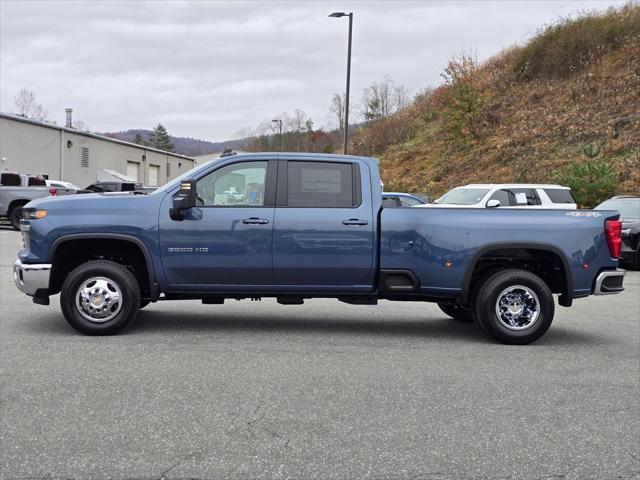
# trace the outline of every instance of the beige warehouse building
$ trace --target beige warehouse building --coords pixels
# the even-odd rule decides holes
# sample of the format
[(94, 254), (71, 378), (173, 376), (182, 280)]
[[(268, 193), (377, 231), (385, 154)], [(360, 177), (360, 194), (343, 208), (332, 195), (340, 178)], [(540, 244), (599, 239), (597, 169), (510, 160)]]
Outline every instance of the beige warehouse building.
[(97, 181), (99, 174), (104, 175), (105, 170), (114, 171), (148, 186), (159, 186), (189, 170), (195, 165), (195, 159), (107, 137), (96, 134), (27, 119), (17, 116), (0, 113), (0, 170), (44, 176), (53, 180), (64, 180), (83, 188)]

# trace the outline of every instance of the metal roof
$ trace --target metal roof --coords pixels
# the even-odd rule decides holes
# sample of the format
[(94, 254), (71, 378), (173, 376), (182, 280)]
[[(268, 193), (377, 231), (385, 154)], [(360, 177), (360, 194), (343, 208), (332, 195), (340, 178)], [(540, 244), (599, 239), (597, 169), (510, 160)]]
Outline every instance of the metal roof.
[(87, 132), (43, 122), (25, 118), (20, 116), (8, 114), (0, 112), (0, 117), (33, 125), (71, 133), (96, 139), (120, 144), (141, 149), (143, 150), (156, 152), (187, 160), (195, 161), (195, 159), (187, 156), (158, 149), (152, 147), (146, 146), (109, 137), (91, 132)]

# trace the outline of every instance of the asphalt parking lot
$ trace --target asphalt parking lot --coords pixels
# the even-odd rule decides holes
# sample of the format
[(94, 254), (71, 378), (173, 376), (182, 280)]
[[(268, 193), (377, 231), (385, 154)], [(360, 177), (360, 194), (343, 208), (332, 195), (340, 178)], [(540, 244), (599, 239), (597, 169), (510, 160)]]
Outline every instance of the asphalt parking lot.
[(148, 306), (124, 334), (112, 337), (83, 337), (65, 323), (55, 296), (50, 307), (37, 306), (14, 288), (11, 267), (21, 240), (18, 232), (0, 230), (0, 269), (1, 478), (10, 479), (156, 479), (255, 478), (294, 479), (595, 478), (639, 478), (640, 468), (640, 272), (630, 272), (625, 281), (627, 289), (621, 296), (580, 299), (572, 309), (559, 308), (552, 329), (537, 343), (523, 347), (498, 345), (485, 337), (477, 327), (448, 320), (433, 304), (383, 302), (380, 306), (350, 306), (331, 300), (313, 300), (302, 306), (280, 306), (272, 300), (206, 305), (193, 301), (159, 303)]

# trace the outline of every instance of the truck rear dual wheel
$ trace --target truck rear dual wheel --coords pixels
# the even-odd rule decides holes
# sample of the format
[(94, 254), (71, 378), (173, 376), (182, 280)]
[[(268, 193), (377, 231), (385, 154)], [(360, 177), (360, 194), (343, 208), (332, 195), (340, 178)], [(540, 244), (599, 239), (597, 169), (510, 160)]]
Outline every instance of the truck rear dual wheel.
[(109, 335), (117, 333), (126, 327), (135, 317), (141, 305), (141, 297), (139, 285), (134, 275), (125, 266), (115, 262), (106, 260), (93, 260), (80, 265), (69, 274), (63, 283), (60, 300), (61, 308), (66, 320), (74, 328), (85, 335)]
[(508, 344), (528, 344), (540, 338), (549, 328), (553, 320), (555, 307), (552, 292), (542, 279), (529, 271), (517, 269), (510, 269), (497, 272), (489, 277), (480, 285), (474, 295), (473, 308), (473, 314), (477, 322), (486, 333), (501, 342)]

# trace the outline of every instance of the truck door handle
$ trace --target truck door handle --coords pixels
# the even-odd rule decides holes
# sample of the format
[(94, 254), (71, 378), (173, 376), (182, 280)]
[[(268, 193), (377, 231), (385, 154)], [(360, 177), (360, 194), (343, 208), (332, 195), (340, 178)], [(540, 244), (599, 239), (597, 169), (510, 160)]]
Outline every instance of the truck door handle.
[(361, 220), (356, 218), (352, 218), (350, 219), (342, 221), (343, 225), (358, 225), (362, 226), (364, 225), (368, 225), (368, 221), (366, 220)]
[(270, 220), (266, 219), (263, 219), (255, 217), (249, 217), (251, 218), (246, 218), (242, 220), (243, 225), (244, 224), (268, 224)]

